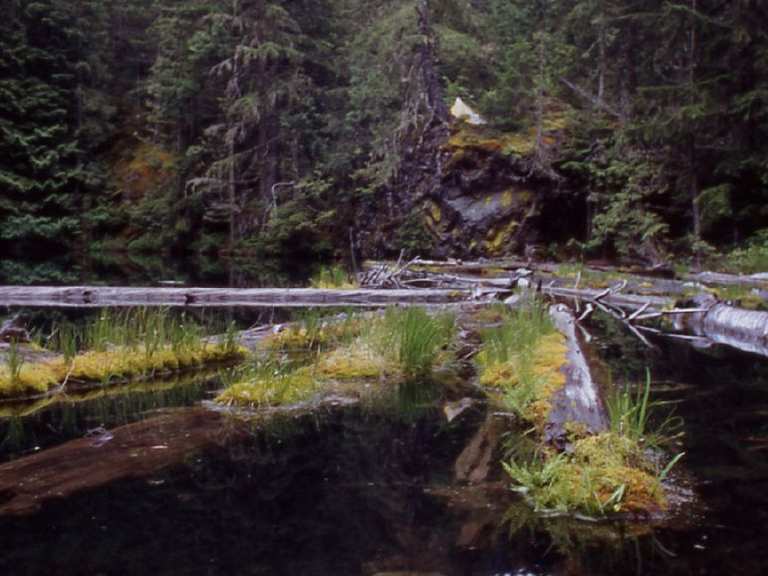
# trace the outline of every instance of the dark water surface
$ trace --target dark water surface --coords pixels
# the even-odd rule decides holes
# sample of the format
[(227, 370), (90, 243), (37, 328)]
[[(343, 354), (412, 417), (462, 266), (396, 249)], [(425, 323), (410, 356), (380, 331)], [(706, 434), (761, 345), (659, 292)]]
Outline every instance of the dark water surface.
[(201, 287), (281, 287), (305, 285), (315, 268), (311, 263), (290, 260), (274, 261), (252, 258), (227, 259), (212, 255), (169, 255), (122, 253), (96, 253), (78, 258), (66, 256), (55, 259), (35, 260), (6, 258), (0, 255), (0, 285), (94, 285), (149, 286), (171, 283)]
[[(657, 351), (648, 350), (617, 326), (597, 318), (591, 327), (599, 354), (610, 364), (614, 380), (642, 381), (647, 366), (653, 375), (655, 398), (672, 402), (686, 423), (681, 449), (687, 453), (679, 468), (699, 500), (687, 506), (666, 526), (601, 524), (574, 520), (537, 518), (526, 505), (492, 481), (479, 489), (456, 482), (453, 466), (484, 418), (479, 408), (448, 425), (440, 412), (403, 397), (385, 407), (339, 407), (248, 423), (198, 406), (218, 384), (215, 378), (182, 383), (177, 387), (103, 396), (80, 403), (53, 405), (31, 416), (0, 420), (1, 449), (0, 486), (13, 474), (12, 482), (44, 483), (51, 470), (62, 473), (61, 493), (26, 499), (18, 509), (10, 509), (11, 495), (0, 490), (0, 574), (287, 574), (332, 575), (340, 574), (547, 575), (763, 575), (768, 570), (768, 362), (761, 358), (722, 349), (698, 350), (683, 342), (659, 341)], [(114, 437), (84, 435), (101, 425)]]

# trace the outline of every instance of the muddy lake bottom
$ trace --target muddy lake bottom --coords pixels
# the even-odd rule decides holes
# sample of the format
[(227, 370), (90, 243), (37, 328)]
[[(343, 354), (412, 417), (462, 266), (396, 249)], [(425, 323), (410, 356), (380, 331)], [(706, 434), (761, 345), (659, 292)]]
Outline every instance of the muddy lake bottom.
[[(684, 342), (656, 340), (657, 350), (651, 352), (609, 320), (597, 316), (588, 329), (596, 336), (596, 349), (610, 367), (614, 381), (643, 381), (646, 367), (652, 371), (654, 398), (668, 402), (685, 421), (681, 450), (687, 453), (679, 465), (681, 483), (697, 497), (679, 508), (671, 521), (660, 525), (593, 522), (535, 516), (520, 497), (506, 490), (504, 478), (473, 488), (455, 481), (455, 462), (485, 418), (479, 408), (448, 424), (435, 406), (372, 408), (363, 406), (327, 407), (314, 412), (249, 423), (207, 408), (212, 393), (222, 385), (217, 375), (96, 397), (80, 402), (58, 402), (27, 416), (0, 418), (0, 475), (19, 473), (18, 483), (33, 483), (46, 476), (67, 475), (62, 494), (36, 502), (32, 497), (14, 510), (12, 494), (0, 492), (0, 573), (9, 575), (230, 574), (391, 574), (495, 575), (766, 574), (768, 567), (768, 360), (722, 348), (697, 349)], [(243, 314), (236, 319), (243, 327), (262, 320)]]

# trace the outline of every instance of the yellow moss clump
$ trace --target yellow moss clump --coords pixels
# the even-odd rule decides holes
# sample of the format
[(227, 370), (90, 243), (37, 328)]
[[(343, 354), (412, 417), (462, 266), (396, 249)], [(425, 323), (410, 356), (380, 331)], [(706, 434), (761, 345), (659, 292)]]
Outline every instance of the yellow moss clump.
[(195, 349), (175, 350), (170, 347), (165, 347), (149, 353), (144, 347), (128, 348), (117, 348), (105, 351), (89, 351), (75, 356), (68, 367), (63, 368), (73, 379), (90, 382), (99, 382), (114, 377), (130, 377), (159, 372), (171, 372), (191, 368), (205, 364), (240, 359), (246, 354), (244, 349), (231, 350), (219, 345), (205, 345)]
[(396, 371), (396, 367), (386, 360), (383, 355), (377, 353), (363, 343), (357, 342), (351, 346), (338, 349), (326, 355), (320, 357), (315, 367), (317, 374), (325, 378), (337, 380), (349, 380), (375, 378), (393, 375)]
[(0, 397), (12, 398), (37, 395), (46, 393), (49, 389), (58, 384), (65, 377), (59, 365), (47, 362), (22, 365), (16, 377), (12, 376), (7, 367), (0, 367)]
[(236, 405), (254, 407), (277, 406), (294, 404), (307, 399), (317, 390), (316, 378), (309, 366), (284, 374), (278, 374), (262, 375), (252, 380), (236, 383), (226, 389), (216, 398), (217, 402), (228, 405)]
[(175, 350), (171, 347), (165, 347), (148, 354), (143, 347), (129, 348), (119, 347), (104, 351), (88, 351), (77, 355), (69, 362), (62, 358), (35, 363), (23, 364), (16, 378), (12, 378), (6, 367), (0, 368), (0, 397), (11, 398), (20, 398), (45, 393), (65, 380), (87, 382), (103, 382), (113, 378), (131, 378), (159, 372), (172, 372), (193, 368), (204, 364), (238, 360), (242, 359), (247, 352), (242, 348), (231, 349), (224, 345), (208, 344), (195, 349)]
[[(525, 419), (539, 427), (545, 424), (551, 408), (551, 399), (554, 393), (565, 385), (566, 380), (562, 368), (567, 360), (567, 347), (565, 339), (559, 332), (554, 332), (538, 338), (531, 351), (526, 354), (520, 354), (511, 360), (503, 363), (491, 363), (482, 370), (480, 377), (480, 383), (485, 386), (509, 392), (517, 388), (525, 388), (525, 401), (523, 406), (517, 406)], [(482, 351), (479, 360), (484, 363)]]
[(645, 511), (666, 508), (667, 504), (661, 484), (652, 472), (652, 467), (636, 443), (628, 437), (609, 432), (605, 432), (578, 440), (573, 444), (572, 452), (573, 463), (589, 471), (593, 476), (592, 481), (596, 495), (603, 503), (607, 502), (618, 489), (622, 487), (623, 497), (614, 506), (614, 511)]
[(516, 483), (523, 487), (538, 509), (555, 510), (563, 512), (577, 511), (596, 516), (612, 513), (645, 513), (664, 510), (668, 505), (660, 482), (652, 472), (636, 445), (630, 439), (611, 433), (603, 433), (578, 440), (573, 445), (570, 454), (557, 454), (545, 453), (543, 460), (524, 465), (512, 462), (504, 465), (506, 470)]

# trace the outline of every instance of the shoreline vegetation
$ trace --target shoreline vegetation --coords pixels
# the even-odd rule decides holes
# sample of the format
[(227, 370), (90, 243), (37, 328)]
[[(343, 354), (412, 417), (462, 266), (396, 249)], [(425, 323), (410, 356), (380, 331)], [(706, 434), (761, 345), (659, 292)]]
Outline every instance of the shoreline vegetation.
[(8, 345), (4, 363), (0, 365), (0, 401), (13, 401), (40, 398), (68, 388), (93, 388), (164, 377), (213, 365), (237, 362), (243, 360), (246, 351), (238, 345), (236, 332), (230, 327), (222, 338), (212, 341), (203, 336), (202, 328), (182, 315), (176, 316), (163, 309), (137, 309), (116, 313), (104, 309), (95, 320), (80, 329), (68, 324), (56, 325), (44, 342), (41, 337), (27, 345), (13, 342)]

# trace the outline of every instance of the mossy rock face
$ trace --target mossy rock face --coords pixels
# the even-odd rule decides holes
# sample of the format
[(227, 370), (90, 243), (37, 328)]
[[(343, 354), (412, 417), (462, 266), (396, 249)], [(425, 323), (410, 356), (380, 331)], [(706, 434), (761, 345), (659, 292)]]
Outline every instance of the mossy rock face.
[[(537, 242), (540, 216), (545, 203), (552, 201), (551, 192), (556, 186), (552, 173), (541, 170), (536, 161), (536, 132), (528, 130), (511, 133), (500, 132), (486, 127), (478, 127), (457, 123), (439, 150), (441, 173), (439, 180), (422, 180), (428, 200), (421, 205), (425, 225), (444, 251), (454, 256), (468, 257), (509, 255), (522, 252), (526, 246)], [(554, 135), (558, 132), (547, 132), (544, 144), (547, 148), (556, 147), (559, 141)], [(558, 125), (553, 124), (552, 130), (559, 130)]]
[(581, 219), (575, 215), (573, 205), (583, 201), (583, 196), (569, 189), (565, 177), (557, 172), (558, 161), (562, 160), (560, 152), (568, 134), (568, 106), (554, 102), (547, 105), (542, 132), (531, 126), (507, 132), (485, 126), (473, 126), (461, 121), (448, 125), (442, 124), (403, 148), (396, 181), (387, 191), (386, 201), (370, 208), (362, 217), (360, 246), (363, 252), (380, 256), (386, 253), (396, 255), (400, 248), (392, 240), (409, 215), (416, 213), (433, 240), (430, 246), (419, 246), (417, 251), (421, 256), (472, 258), (520, 254), (544, 237), (551, 241), (565, 240), (582, 235)]

